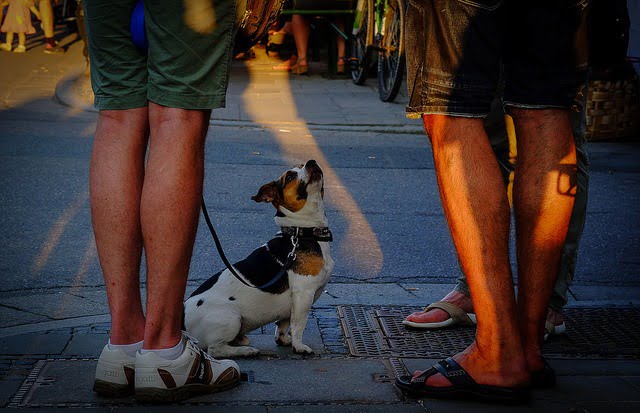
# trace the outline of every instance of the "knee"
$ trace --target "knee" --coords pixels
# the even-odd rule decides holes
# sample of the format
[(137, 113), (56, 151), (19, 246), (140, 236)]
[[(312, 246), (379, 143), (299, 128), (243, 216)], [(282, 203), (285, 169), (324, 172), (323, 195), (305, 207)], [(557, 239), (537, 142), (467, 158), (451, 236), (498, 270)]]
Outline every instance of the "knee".
[(529, 121), (534, 122), (543, 120), (560, 121), (565, 119), (569, 120), (569, 110), (562, 108), (526, 108), (510, 106), (506, 106), (506, 112), (513, 118), (514, 122), (518, 121), (523, 122)]
[(147, 118), (147, 108), (145, 107), (143, 108), (138, 108), (119, 110), (101, 110), (99, 116), (100, 122), (107, 122), (110, 124), (118, 124), (122, 125), (126, 124), (128, 125), (135, 122), (144, 121), (146, 124)]
[(153, 112), (154, 123), (160, 124), (168, 122), (184, 122), (188, 123), (193, 122), (200, 122), (206, 119), (208, 121), (207, 115), (210, 111), (200, 110), (194, 110), (163, 106), (151, 103), (150, 107)]
[(450, 147), (462, 143), (467, 138), (478, 139), (484, 131), (484, 122), (482, 118), (473, 118), (435, 114), (424, 114), (423, 121), (425, 131), (429, 138), (434, 149)]

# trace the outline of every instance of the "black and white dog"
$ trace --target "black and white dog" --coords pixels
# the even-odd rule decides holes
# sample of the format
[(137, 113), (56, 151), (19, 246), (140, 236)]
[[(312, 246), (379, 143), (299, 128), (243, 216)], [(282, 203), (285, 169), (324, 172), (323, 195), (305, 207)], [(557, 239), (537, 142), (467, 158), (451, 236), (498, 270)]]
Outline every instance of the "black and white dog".
[(258, 349), (250, 346), (246, 333), (272, 322), (276, 322), (275, 342), (279, 345), (286, 346), (291, 345), (296, 353), (313, 353), (312, 349), (301, 341), (311, 306), (319, 298), (330, 278), (334, 263), (330, 255), (329, 243), (332, 239), (325, 213), (323, 172), (313, 159), (287, 171), (278, 179), (263, 185), (252, 199), (256, 202), (272, 203), (277, 211), (274, 222), (282, 229), (275, 237), (254, 251), (245, 259), (233, 265), (239, 275), (248, 283), (258, 288), (248, 286), (239, 280), (227, 269), (214, 275), (195, 290), (185, 303), (185, 329), (199, 341), (198, 345), (215, 357), (248, 356), (258, 354)]

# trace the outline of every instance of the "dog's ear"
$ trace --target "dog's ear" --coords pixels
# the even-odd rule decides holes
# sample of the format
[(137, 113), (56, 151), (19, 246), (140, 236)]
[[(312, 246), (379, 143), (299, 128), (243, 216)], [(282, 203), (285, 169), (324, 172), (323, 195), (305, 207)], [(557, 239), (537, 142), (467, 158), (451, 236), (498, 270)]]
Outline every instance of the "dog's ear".
[(277, 191), (276, 182), (272, 180), (272, 182), (265, 184), (261, 187), (256, 195), (251, 197), (251, 199), (258, 203), (263, 202), (271, 203), (275, 200), (277, 195)]

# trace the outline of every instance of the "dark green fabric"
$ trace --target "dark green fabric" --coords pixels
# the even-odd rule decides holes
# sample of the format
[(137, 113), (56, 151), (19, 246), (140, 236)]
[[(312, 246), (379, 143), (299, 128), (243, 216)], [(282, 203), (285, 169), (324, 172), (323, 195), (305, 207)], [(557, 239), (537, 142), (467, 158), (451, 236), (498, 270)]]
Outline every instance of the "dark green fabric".
[(191, 29), (185, 22), (185, 7), (189, 0), (155, 0), (145, 1), (145, 20), (149, 49), (145, 51), (137, 49), (131, 39), (129, 23), (137, 0), (85, 0), (85, 15), (88, 33), (92, 84), (95, 96), (95, 106), (99, 109), (128, 109), (146, 106), (148, 100), (164, 106), (188, 109), (211, 109), (224, 107), (233, 43), (235, 15), (235, 0), (212, 0), (215, 13), (215, 25), (211, 33), (201, 34)]

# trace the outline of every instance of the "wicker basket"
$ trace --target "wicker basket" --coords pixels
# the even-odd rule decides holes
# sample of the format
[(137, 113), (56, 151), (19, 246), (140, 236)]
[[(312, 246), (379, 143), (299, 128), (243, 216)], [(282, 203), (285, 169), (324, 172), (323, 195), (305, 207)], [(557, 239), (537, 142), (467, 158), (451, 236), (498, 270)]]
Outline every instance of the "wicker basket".
[(591, 140), (631, 137), (637, 138), (640, 131), (640, 100), (638, 78), (622, 80), (593, 80), (589, 82), (586, 112), (586, 137)]

